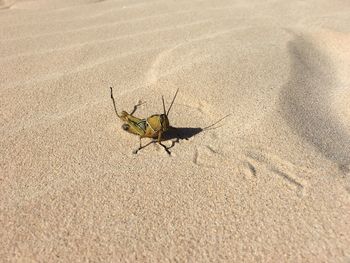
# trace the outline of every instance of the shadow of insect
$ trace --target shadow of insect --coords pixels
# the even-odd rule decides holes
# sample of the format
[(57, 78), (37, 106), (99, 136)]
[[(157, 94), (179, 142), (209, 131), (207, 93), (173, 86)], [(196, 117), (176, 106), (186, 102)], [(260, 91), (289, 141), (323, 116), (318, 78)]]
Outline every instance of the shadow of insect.
[[(176, 127), (170, 126), (168, 130), (163, 134), (163, 141), (166, 141), (171, 140), (172, 142), (171, 146), (167, 148), (168, 150), (175, 146), (175, 144), (180, 142), (180, 140), (188, 140), (198, 134), (207, 131), (219, 128), (223, 125), (215, 127), (214, 126), (222, 121), (226, 118), (230, 116), (232, 114), (228, 114), (214, 123), (208, 126), (203, 128), (199, 127)], [(152, 141), (150, 144), (155, 142)]]

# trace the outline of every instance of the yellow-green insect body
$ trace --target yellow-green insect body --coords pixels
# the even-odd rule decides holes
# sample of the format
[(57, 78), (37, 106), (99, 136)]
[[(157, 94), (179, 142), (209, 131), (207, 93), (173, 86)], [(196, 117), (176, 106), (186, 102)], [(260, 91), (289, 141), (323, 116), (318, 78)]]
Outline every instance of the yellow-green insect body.
[(156, 138), (164, 132), (168, 130), (169, 126), (169, 120), (165, 114), (155, 114), (145, 119), (141, 119), (131, 115), (124, 111), (121, 114), (121, 119), (126, 123), (121, 127), (125, 130), (136, 135), (138, 135), (142, 138)]
[(167, 112), (166, 113), (164, 99), (162, 96), (163, 108), (164, 114), (154, 114), (147, 118), (141, 119), (136, 117), (132, 115), (136, 110), (136, 109), (140, 104), (135, 106), (133, 112), (130, 114), (125, 111), (122, 111), (121, 114), (118, 114), (115, 104), (115, 102), (112, 91), (112, 86), (111, 88), (111, 96), (116, 114), (124, 123), (122, 126), (123, 129), (128, 132), (139, 136), (140, 140), (140, 145), (139, 149), (135, 150), (134, 153), (135, 153), (142, 148), (141, 143), (141, 138), (157, 138), (158, 143), (164, 147), (169, 154), (170, 154), (166, 146), (161, 143), (162, 138), (162, 134), (170, 128), (168, 116), (170, 110), (172, 106), (177, 95), (178, 89), (176, 92), (172, 102)]

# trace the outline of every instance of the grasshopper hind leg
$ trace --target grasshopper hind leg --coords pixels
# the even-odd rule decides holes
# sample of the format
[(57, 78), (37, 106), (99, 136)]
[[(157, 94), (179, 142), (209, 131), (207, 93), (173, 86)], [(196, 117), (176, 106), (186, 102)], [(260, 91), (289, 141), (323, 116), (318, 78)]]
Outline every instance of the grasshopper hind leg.
[(146, 103), (147, 102), (142, 102), (140, 99), (136, 105), (135, 104), (133, 109), (130, 114), (131, 115), (132, 115), (137, 111), (138, 107)]

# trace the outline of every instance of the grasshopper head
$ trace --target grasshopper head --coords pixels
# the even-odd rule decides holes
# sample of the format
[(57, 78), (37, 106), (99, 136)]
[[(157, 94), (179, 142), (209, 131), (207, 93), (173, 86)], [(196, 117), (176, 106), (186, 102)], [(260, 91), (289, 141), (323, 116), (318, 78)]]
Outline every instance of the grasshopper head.
[(169, 130), (168, 129), (170, 125), (169, 126), (169, 121), (167, 116), (166, 114), (161, 114), (160, 116), (160, 120), (162, 132), (163, 131)]
[(160, 121), (162, 129), (162, 131), (164, 131), (168, 130), (170, 126), (168, 116), (171, 108), (174, 102), (178, 92), (178, 88), (171, 103), (169, 107), (168, 111), (166, 111), (165, 106), (164, 98), (162, 95), (163, 111), (164, 113), (160, 115)]

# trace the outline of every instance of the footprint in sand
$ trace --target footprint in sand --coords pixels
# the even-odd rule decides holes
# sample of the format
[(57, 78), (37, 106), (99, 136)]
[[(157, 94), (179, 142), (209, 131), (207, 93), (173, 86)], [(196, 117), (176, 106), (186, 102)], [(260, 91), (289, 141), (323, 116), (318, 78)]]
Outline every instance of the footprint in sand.
[(245, 175), (249, 175), (251, 177), (256, 177), (257, 175), (257, 170), (255, 166), (250, 162), (248, 161), (244, 161), (244, 163), (243, 161), (239, 167), (239, 171), (240, 169), (241, 174)]
[(205, 146), (201, 146), (197, 147), (194, 153), (193, 158), (193, 163), (199, 166), (204, 167), (212, 168), (216, 167), (221, 166), (224, 161), (224, 159), (222, 155), (213, 147), (208, 145), (203, 145)]
[(350, 164), (339, 164), (339, 166), (338, 166), (340, 171), (346, 175), (350, 175)]
[(283, 180), (290, 187), (294, 190), (299, 197), (305, 195), (307, 184), (306, 180), (297, 175), (301, 169), (288, 161), (282, 159), (275, 155), (269, 153), (265, 154), (259, 151), (250, 151), (246, 153), (246, 158), (250, 161), (245, 161), (243, 167), (247, 171), (243, 174), (251, 173), (255, 178), (257, 174), (257, 168), (260, 164), (270, 171), (279, 178)]

